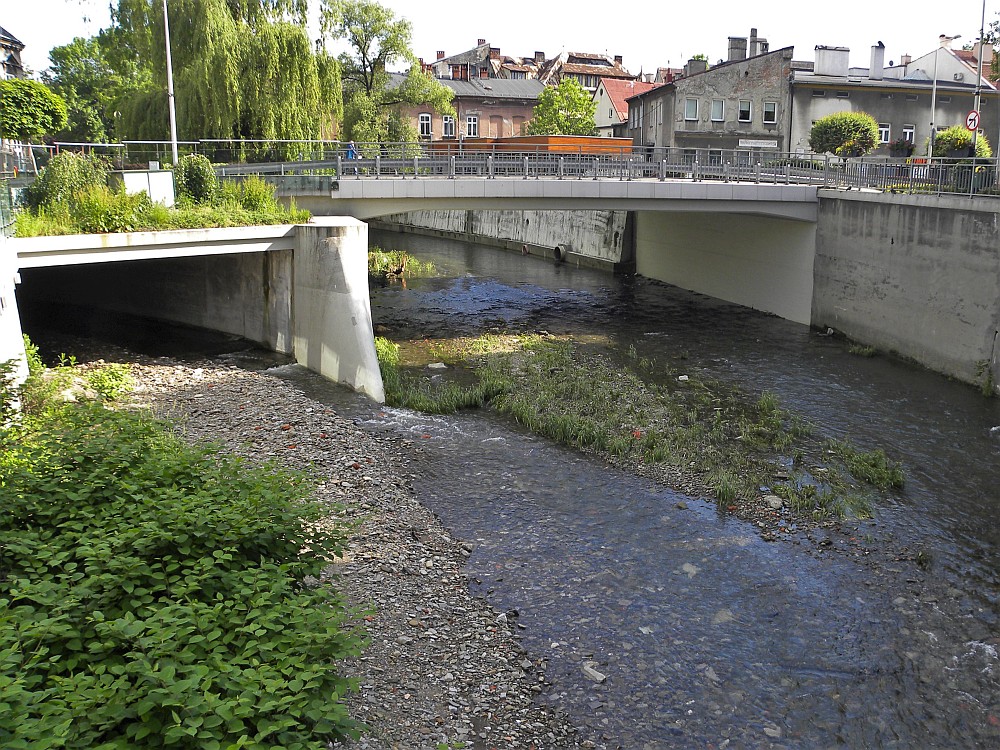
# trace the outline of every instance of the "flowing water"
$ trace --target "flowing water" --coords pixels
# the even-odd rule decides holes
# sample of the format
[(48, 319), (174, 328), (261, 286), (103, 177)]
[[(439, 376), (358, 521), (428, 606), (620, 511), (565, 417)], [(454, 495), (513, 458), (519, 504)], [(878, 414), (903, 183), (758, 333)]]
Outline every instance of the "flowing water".
[(372, 232), (372, 244), (405, 249), (436, 265), (442, 276), (372, 289), (373, 321), (395, 340), (448, 338), (493, 330), (538, 331), (606, 339), (622, 351), (633, 345), (641, 356), (688, 365), (693, 373), (733, 382), (752, 392), (770, 391), (829, 437), (848, 437), (866, 449), (880, 446), (905, 465), (906, 489), (883, 500), (873, 521), (853, 524), (842, 534), (796, 536), (774, 543), (763, 542), (752, 525), (720, 515), (708, 500), (689, 498), (523, 432), (486, 413), (434, 418), (397, 410), (368, 410), (366, 420), (422, 437), (430, 458), (417, 491), (455, 533), (477, 545), (468, 567), (474, 588), (502, 611), (515, 611), (527, 650), (547, 659), (552, 688), (541, 698), (567, 711), (586, 727), (585, 735), (608, 747), (1000, 747), (1000, 663), (997, 658), (1000, 527), (1000, 428), (1000, 404), (977, 390), (888, 357), (852, 356), (843, 341), (786, 321), (647, 280), (613, 277), (466, 243)]
[(752, 524), (719, 514), (713, 502), (685, 496), (519, 430), (488, 411), (433, 417), (371, 405), (296, 367), (275, 370), (366, 424), (420, 440), (427, 458), (416, 484), (419, 496), (457, 536), (476, 545), (467, 567), (474, 591), (505, 613), (533, 658), (546, 658), (549, 686), (538, 698), (569, 713), (598, 748), (953, 748), (1000, 747), (1000, 571), (1000, 488), (1000, 399), (985, 399), (977, 390), (883, 355), (868, 359), (848, 353), (846, 343), (793, 323), (647, 280), (616, 277), (466, 243), (372, 232), (372, 244), (406, 250), (437, 265), (440, 276), (372, 289), (374, 324), (395, 340), (448, 338), (493, 330), (550, 332), (606, 340), (616, 347), (758, 392), (767, 390), (829, 437), (848, 437), (863, 448), (882, 447), (905, 466), (906, 488), (879, 503), (874, 520), (764, 542)]

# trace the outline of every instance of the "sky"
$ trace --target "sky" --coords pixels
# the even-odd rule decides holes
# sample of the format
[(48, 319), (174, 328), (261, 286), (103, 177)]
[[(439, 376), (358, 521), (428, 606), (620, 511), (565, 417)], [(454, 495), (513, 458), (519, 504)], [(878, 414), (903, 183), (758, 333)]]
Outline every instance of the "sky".
[[(935, 8), (922, 13), (919, 3), (881, 3), (870, 0), (841, 0), (833, 5), (834, 13), (824, 13), (821, 5), (781, 0), (770, 3), (749, 3), (744, 0), (714, 0), (710, 3), (635, 3), (636, 12), (609, 3), (507, 0), (501, 5), (460, 4), (449, 6), (423, 0), (382, 0), (382, 4), (413, 24), (413, 49), (416, 55), (432, 62), (438, 49), (452, 55), (473, 48), (481, 37), (510, 56), (528, 56), (539, 50), (552, 57), (564, 50), (622, 55), (625, 67), (632, 73), (655, 72), (656, 67), (681, 67), (691, 56), (704, 53), (711, 64), (727, 56), (728, 36), (749, 36), (753, 26), (773, 50), (793, 45), (795, 60), (813, 61), (816, 45), (850, 47), (851, 66), (868, 67), (871, 47), (881, 41), (886, 45), (885, 61), (898, 62), (904, 52), (916, 57), (933, 50), (940, 35), (962, 35), (955, 48), (977, 39), (985, 6), (986, 29), (1000, 11), (1000, 0), (953, 0), (946, 14)], [(90, 36), (109, 23), (108, 0), (0, 0), (0, 25), (26, 45), (22, 57), (28, 68), (37, 72), (48, 66), (48, 51), (79, 36)]]

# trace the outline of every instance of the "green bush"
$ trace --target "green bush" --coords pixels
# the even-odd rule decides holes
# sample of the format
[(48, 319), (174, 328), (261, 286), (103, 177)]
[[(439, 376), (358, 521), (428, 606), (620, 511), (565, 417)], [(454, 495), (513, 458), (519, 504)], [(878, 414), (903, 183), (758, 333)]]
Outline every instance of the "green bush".
[(148, 194), (144, 192), (130, 194), (123, 191), (115, 192), (105, 186), (89, 188), (76, 192), (70, 204), (70, 212), (82, 233), (105, 233), (134, 231), (142, 226), (144, 214), (151, 204)]
[(208, 158), (200, 154), (190, 154), (180, 158), (174, 171), (175, 187), (178, 197), (185, 197), (196, 203), (209, 203), (213, 201), (218, 188), (218, 181), (215, 171)]
[(842, 157), (861, 156), (873, 150), (879, 142), (878, 122), (870, 115), (863, 112), (851, 112), (845, 111), (831, 114), (816, 121), (810, 131), (809, 144), (815, 153), (832, 153)]
[[(967, 156), (968, 150), (972, 144), (972, 133), (962, 125), (956, 125), (939, 132), (935, 137), (933, 152), (934, 157), (948, 157), (957, 152), (963, 157)], [(992, 150), (986, 136), (980, 132), (976, 140), (976, 158), (991, 158)]]
[(27, 205), (33, 209), (50, 208), (60, 203), (67, 203), (80, 191), (107, 186), (110, 165), (103, 157), (91, 154), (80, 154), (73, 152), (62, 152), (52, 157), (33, 184), (24, 192), (24, 199)]
[(275, 210), (278, 206), (274, 196), (275, 186), (256, 175), (250, 175), (239, 183), (239, 203), (246, 210), (252, 212), (266, 212)]
[(334, 661), (357, 653), (362, 643), (340, 599), (317, 580), (342, 541), (325, 528), (330, 509), (307, 500), (309, 486), (301, 477), (272, 467), (258, 469), (207, 448), (189, 448), (145, 416), (86, 405), (65, 408), (18, 430), (0, 430), (0, 484), (4, 497), (0, 526), (0, 747), (9, 748), (326, 748), (331, 740), (357, 734), (342, 702), (352, 683), (337, 673)]

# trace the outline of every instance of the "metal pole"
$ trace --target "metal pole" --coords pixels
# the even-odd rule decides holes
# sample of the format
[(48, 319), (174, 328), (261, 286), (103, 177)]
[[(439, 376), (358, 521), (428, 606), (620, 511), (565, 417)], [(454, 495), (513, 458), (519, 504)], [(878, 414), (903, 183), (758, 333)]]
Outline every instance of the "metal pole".
[(937, 65), (938, 67), (938, 59), (941, 46), (941, 42), (939, 39), (939, 46), (935, 49), (932, 82), (931, 116), (930, 121), (930, 130), (928, 151), (927, 155), (929, 159), (933, 157), (933, 153), (936, 133), (935, 127), (936, 111)]
[[(978, 43), (977, 57), (978, 61), (977, 78), (976, 84), (974, 110), (981, 115), (981, 99), (983, 67), (983, 55), (985, 24), (985, 0), (983, 0), (982, 7), (981, 28)], [(975, 158), (979, 127), (972, 132), (972, 152), (973, 158)]]
[(169, 117), (173, 165), (178, 164), (178, 149), (175, 104), (175, 99), (173, 85), (171, 52), (167, 8), (167, 0), (163, 0), (164, 27), (165, 35), (168, 100)]

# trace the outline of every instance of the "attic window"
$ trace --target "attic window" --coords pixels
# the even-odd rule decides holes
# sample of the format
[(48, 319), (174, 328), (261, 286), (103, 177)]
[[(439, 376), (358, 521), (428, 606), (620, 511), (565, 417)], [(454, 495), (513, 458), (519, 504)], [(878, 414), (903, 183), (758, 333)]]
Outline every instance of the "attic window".
[(836, 97), (839, 98), (849, 98), (850, 94), (850, 92), (846, 91), (837, 91), (836, 93)]
[(812, 89), (812, 97), (825, 97), (826, 93), (824, 90), (818, 90), (814, 89), (813, 91)]
[(893, 99), (893, 94), (889, 92), (883, 92), (881, 93), (880, 94), (880, 98), (883, 99)]
[(937, 99), (940, 103), (945, 104), (951, 103), (953, 97), (949, 96), (941, 96)]
[(913, 102), (918, 101), (918, 95), (914, 94), (907, 94), (906, 97), (906, 101), (911, 102)]

